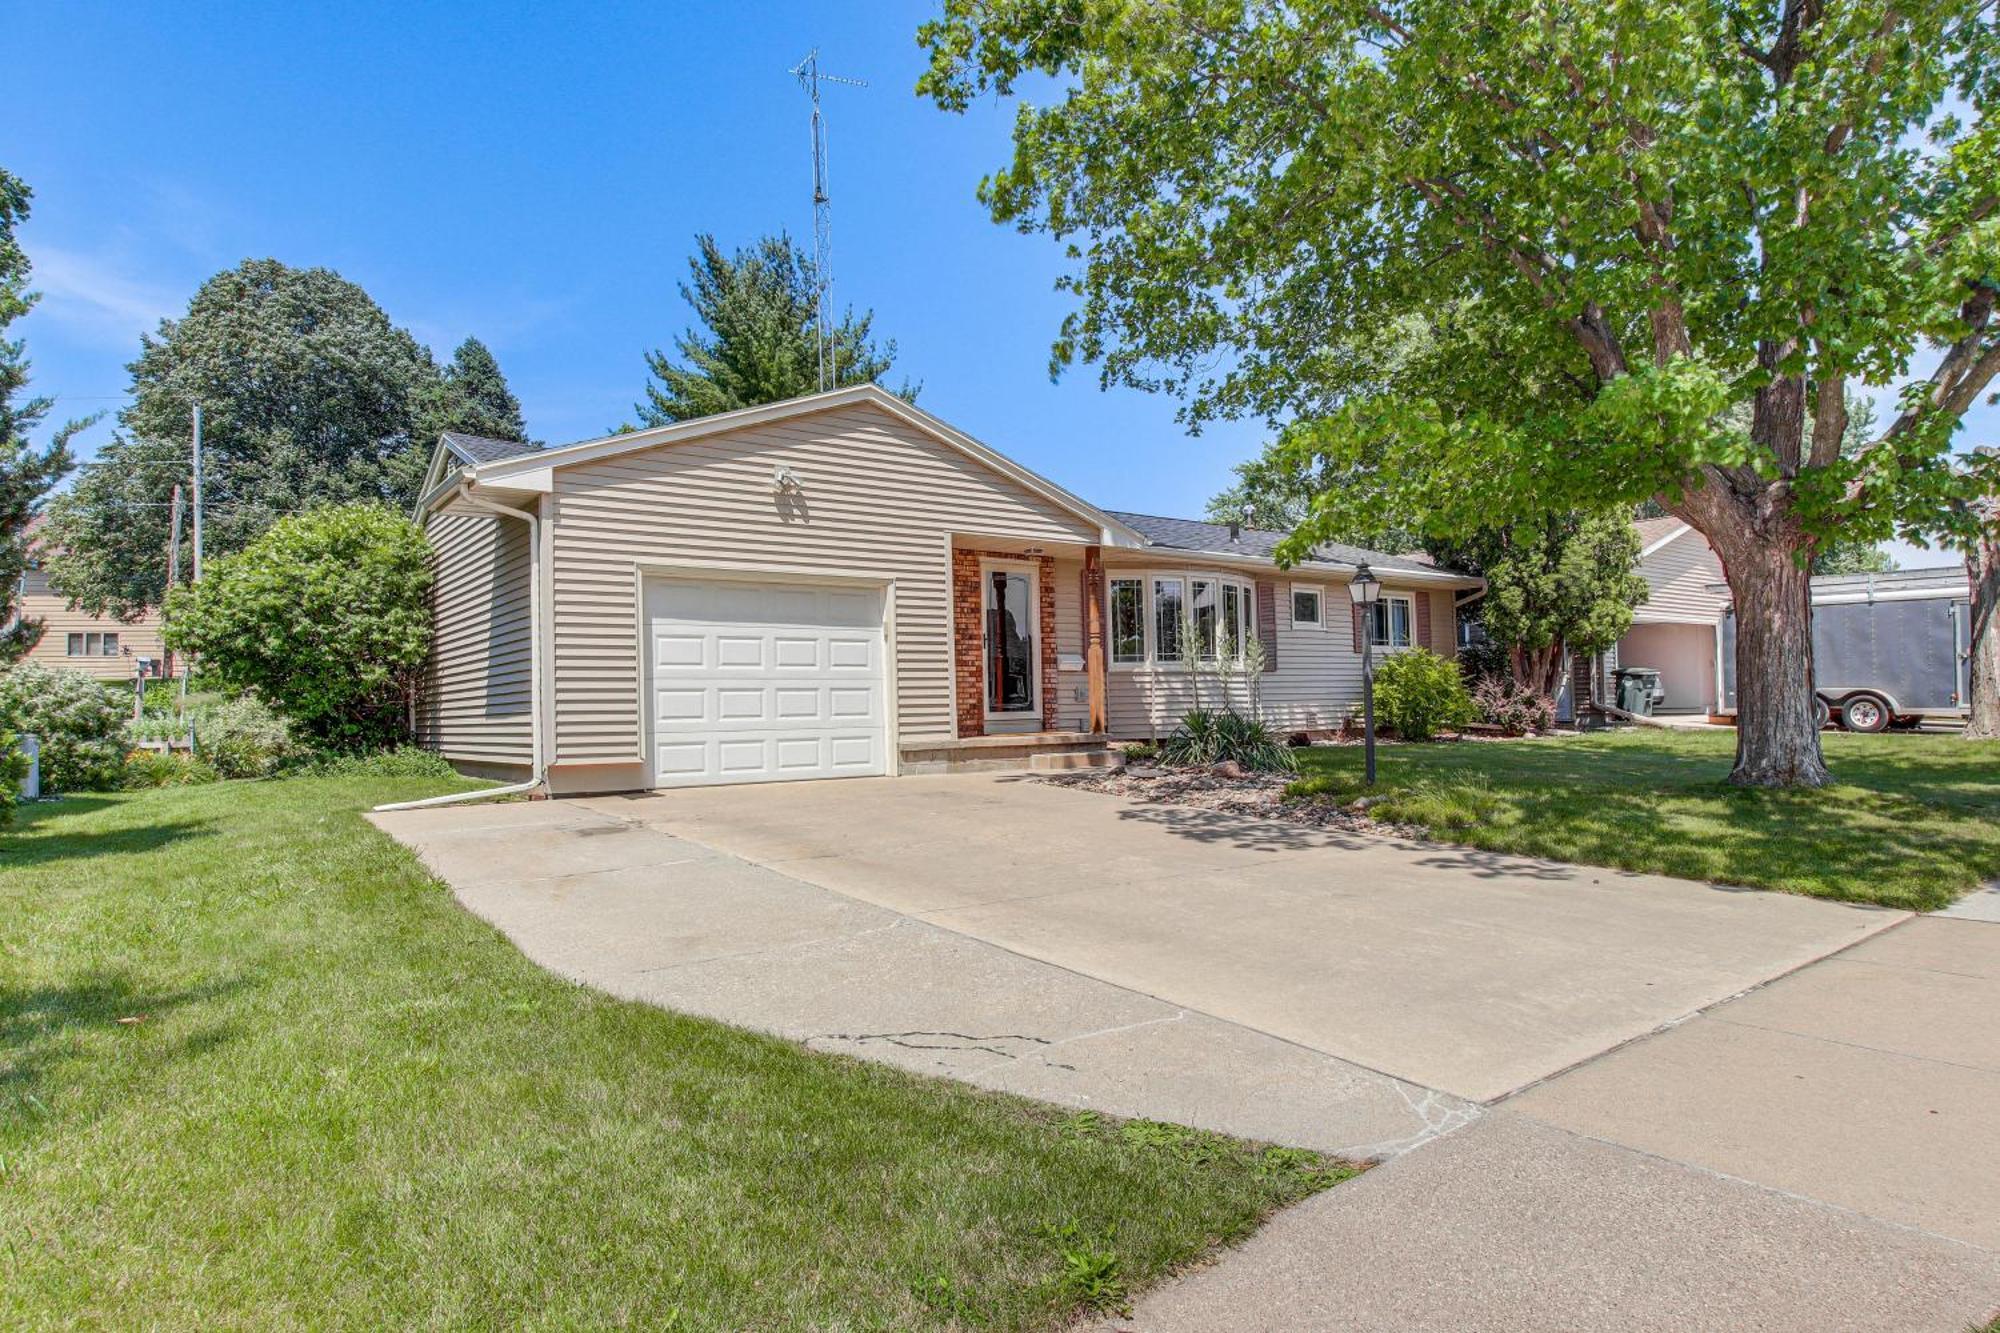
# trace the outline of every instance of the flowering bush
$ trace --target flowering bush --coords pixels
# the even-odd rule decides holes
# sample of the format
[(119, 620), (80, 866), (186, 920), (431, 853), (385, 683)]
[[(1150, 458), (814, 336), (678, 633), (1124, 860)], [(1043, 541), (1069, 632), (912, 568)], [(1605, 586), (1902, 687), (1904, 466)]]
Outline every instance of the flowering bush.
[(1550, 730), (1555, 724), (1556, 704), (1550, 696), (1504, 676), (1488, 676), (1479, 680), (1473, 688), (1472, 695), (1482, 720), (1500, 728), (1508, 735), (1519, 735)]
[(22, 663), (0, 674), (0, 725), (17, 733), (33, 733), (40, 742), (41, 781), (45, 791), (64, 792), (117, 787), (125, 758), (124, 729), (128, 714), (126, 698), (80, 672), (50, 669), (35, 663)]

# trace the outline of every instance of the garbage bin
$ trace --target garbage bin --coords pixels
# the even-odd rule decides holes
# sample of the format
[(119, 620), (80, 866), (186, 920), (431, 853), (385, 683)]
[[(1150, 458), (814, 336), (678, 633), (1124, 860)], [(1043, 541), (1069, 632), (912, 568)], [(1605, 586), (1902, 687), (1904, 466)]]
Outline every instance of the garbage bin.
[(1643, 716), (1653, 715), (1656, 704), (1665, 698), (1660, 682), (1660, 673), (1657, 669), (1641, 667), (1622, 667), (1615, 673), (1618, 707), (1625, 712)]

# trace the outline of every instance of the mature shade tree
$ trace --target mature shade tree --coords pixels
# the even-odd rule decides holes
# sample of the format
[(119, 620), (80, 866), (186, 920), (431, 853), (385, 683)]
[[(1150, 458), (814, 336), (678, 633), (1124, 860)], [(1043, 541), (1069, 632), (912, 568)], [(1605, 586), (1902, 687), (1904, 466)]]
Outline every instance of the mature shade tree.
[(0, 668), (18, 661), (37, 645), (44, 629), (41, 620), (16, 617), (19, 592), (28, 557), (28, 528), (45, 498), (73, 465), (67, 442), (83, 423), (72, 423), (58, 431), (50, 443), (37, 449), (26, 436), (45, 417), (51, 404), (47, 398), (19, 398), (28, 385), (29, 367), (22, 341), (5, 339), (5, 329), (31, 309), (37, 297), (26, 288), (31, 267), (15, 236), (16, 227), (28, 216), (32, 191), (16, 177), (0, 169), (0, 625)]
[[(645, 426), (657, 426), (813, 393), (820, 386), (815, 332), (820, 290), (812, 260), (786, 235), (766, 236), (755, 245), (725, 256), (711, 234), (697, 236), (697, 253), (689, 261), (691, 279), (679, 288), (700, 323), (675, 338), (673, 356), (660, 349), (645, 354), (651, 378), (635, 411)], [(877, 346), (871, 337), (872, 311), (856, 316), (850, 309), (832, 326), (833, 387), (879, 381), (890, 369), (897, 351), (893, 340)], [(902, 395), (913, 400), (916, 392), (906, 385)]]
[[(1377, 486), (1321, 493), (1293, 548), (1391, 501), (1441, 534), (1650, 498), (1699, 530), (1723, 558), (1739, 618), (1736, 783), (1813, 786), (1829, 781), (1813, 719), (1808, 566), (1830, 535), (1878, 539), (1952, 490), (1951, 433), (2000, 368), (2000, 322), (1994, 321), (2000, 136), (1989, 122), (1998, 45), (1988, 0), (1912, 5), (1781, 0), (1555, 6), (1478, 0), (1242, 0), (1226, 5), (1144, 7), (1101, 0), (945, 0), (944, 16), (920, 30), (932, 62), (919, 88), (949, 110), (1038, 74), (1064, 81), (1054, 104), (1020, 110), (1012, 163), (981, 186), (995, 218), (1065, 238), (1078, 262), (1054, 361), (1099, 360), (1105, 380), (1184, 393), (1190, 420), (1245, 413), (1321, 423), (1309, 445), (1327, 463), (1367, 467)], [(1345, 349), (1448, 298), (1480, 302), (1508, 335), (1486, 354), (1438, 358), (1426, 391), (1374, 392)], [(1881, 434), (1854, 458), (1842, 455), (1848, 385), (1900, 383), (1926, 345), (1937, 355)], [(1520, 397), (1516, 384), (1547, 370), (1570, 392)], [(1748, 431), (1718, 425), (1730, 405), (1748, 402)]]
[(281, 517), (321, 504), (355, 501), (410, 503), (431, 441), (422, 438), (424, 410), (439, 377), (428, 351), (389, 319), (363, 289), (325, 268), (293, 268), (269, 259), (249, 260), (204, 282), (181, 319), (164, 321), (130, 366), (133, 403), (121, 414), (122, 433), (50, 508), (51, 580), (56, 589), (88, 610), (129, 615), (160, 603), (165, 589), (173, 484), (188, 481), (192, 404), (204, 408), (204, 555), (222, 555), (241, 549)]
[[(1281, 444), (1234, 466), (1235, 483), (1211, 497), (1205, 510), (1210, 521), (1224, 523), (1235, 521), (1267, 530), (1289, 530), (1297, 527), (1310, 514), (1314, 497), (1334, 483), (1321, 475), (1298, 468)], [(1377, 524), (1365, 530), (1348, 528), (1325, 535), (1329, 538), (1367, 549), (1393, 553), (1407, 553), (1425, 548), (1421, 533), (1409, 527)]]
[(1965, 469), (1973, 491), (1959, 509), (1954, 541), (1963, 554), (1970, 592), (1969, 659), (1969, 718), (1962, 737), (1973, 740), (2000, 740), (2000, 448), (1990, 447), (1975, 450)]

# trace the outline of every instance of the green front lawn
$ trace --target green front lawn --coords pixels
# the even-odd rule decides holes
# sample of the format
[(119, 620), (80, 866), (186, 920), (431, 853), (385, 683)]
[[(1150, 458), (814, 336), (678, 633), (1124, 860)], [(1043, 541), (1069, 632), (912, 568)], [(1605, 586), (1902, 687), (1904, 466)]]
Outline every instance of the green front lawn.
[[(1378, 750), (1382, 802), (1369, 812), (1377, 818), (1418, 826), (1438, 838), (1486, 849), (1921, 910), (1935, 909), (2000, 874), (2000, 742), (1971, 743), (1949, 735), (1824, 735), (1824, 748), (1840, 785), (1811, 792), (1746, 791), (1724, 784), (1734, 752), (1734, 733), (1636, 730), (1559, 739), (1385, 746)], [(1292, 789), (1299, 796), (1348, 801), (1364, 792), (1360, 746), (1299, 750), (1303, 777)]]
[(583, 1326), (866, 1329), (919, 1326), (1049, 1327), (1246, 1233), (1269, 1211), (1349, 1174), (1336, 1162), (1143, 1122), (1126, 1126), (837, 1057), (594, 993), (543, 973), (467, 913), (407, 854), (358, 818), (367, 804), (441, 790), (436, 780), (348, 777), (171, 789), (32, 806), (0, 844), (0, 1327)]

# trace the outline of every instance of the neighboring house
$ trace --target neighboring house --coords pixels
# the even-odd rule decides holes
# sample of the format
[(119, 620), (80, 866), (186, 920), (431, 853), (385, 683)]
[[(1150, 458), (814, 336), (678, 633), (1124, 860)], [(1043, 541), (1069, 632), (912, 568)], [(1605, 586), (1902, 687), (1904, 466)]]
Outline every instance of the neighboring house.
[(71, 609), (67, 599), (51, 590), (32, 535), (40, 526), (39, 518), (30, 525), (29, 565), (22, 577), (16, 614), (23, 619), (40, 619), (44, 624), (43, 636), (23, 660), (53, 668), (77, 670), (100, 679), (132, 680), (139, 658), (150, 658), (158, 675), (165, 656), (159, 615), (151, 610), (132, 622)]
[[(1702, 535), (1677, 518), (1667, 517), (1635, 521), (1642, 545), (1637, 570), (1649, 586), (1649, 600), (1635, 609), (1633, 626), (1601, 663), (1601, 673), (1622, 665), (1658, 668), (1666, 699), (1655, 707), (1657, 712), (1710, 714), (1719, 710), (1716, 629), (1723, 609), (1729, 604), (1721, 563)], [(1610, 697), (1607, 689), (1597, 697)]]
[[(1100, 510), (890, 393), (863, 385), (556, 449), (448, 434), (441, 440), (418, 512), (436, 549), (435, 654), (418, 726), (420, 741), (468, 771), (524, 781), (540, 767), (555, 793), (922, 771), (982, 758), (1071, 749), (1166, 731), (1195, 698), (1189, 671), (1177, 659), (1181, 620), (1194, 621), (1208, 655), (1239, 659), (1247, 635), (1262, 640), (1267, 663), (1254, 688), (1265, 719), (1281, 731), (1338, 727), (1359, 697), (1362, 625), (1346, 589), (1357, 562), (1370, 562), (1386, 589), (1371, 631), (1384, 651), (1420, 644), (1453, 652), (1454, 597), (1480, 580), (1413, 560), (1334, 546), (1287, 572), (1270, 557), (1279, 534)], [(1204, 702), (1248, 701), (1253, 685), (1233, 662), (1233, 680), (1204, 685)]]

